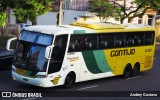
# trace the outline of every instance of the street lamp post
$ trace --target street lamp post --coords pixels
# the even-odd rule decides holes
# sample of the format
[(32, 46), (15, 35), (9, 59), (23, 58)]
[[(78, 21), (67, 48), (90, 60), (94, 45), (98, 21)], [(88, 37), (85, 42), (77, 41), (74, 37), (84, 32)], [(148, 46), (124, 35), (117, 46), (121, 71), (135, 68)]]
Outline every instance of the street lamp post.
[(60, 0), (59, 11), (59, 17), (58, 15), (59, 22), (58, 20), (58, 25), (61, 25), (62, 23), (62, 0)]

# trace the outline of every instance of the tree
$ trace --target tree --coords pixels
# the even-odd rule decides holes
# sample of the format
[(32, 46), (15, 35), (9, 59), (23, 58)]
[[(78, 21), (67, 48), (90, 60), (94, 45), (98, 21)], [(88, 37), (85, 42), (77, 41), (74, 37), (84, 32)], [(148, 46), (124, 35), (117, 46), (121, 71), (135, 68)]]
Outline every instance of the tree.
[(51, 0), (14, 0), (16, 4), (15, 7), (14, 12), (13, 10), (15, 17), (16, 15), (17, 23), (26, 22), (28, 20), (32, 21), (32, 24), (35, 25), (37, 24), (37, 16), (44, 14), (51, 10), (52, 10), (51, 7)]
[(12, 0), (0, 0), (0, 26), (4, 26), (3, 25), (6, 20), (6, 13), (7, 7), (9, 7), (13, 8), (14, 6), (14, 1)]
[(110, 4), (108, 0), (91, 0), (87, 3), (89, 3), (89, 11), (92, 12), (97, 13), (97, 14), (99, 17), (101, 21), (105, 21), (108, 17), (114, 16), (114, 9), (112, 4)]
[(109, 1), (113, 3), (115, 7), (115, 11), (117, 15), (117, 17), (121, 18), (120, 19), (120, 22), (123, 23), (126, 18), (128, 18), (128, 22), (131, 22), (133, 18), (141, 16), (145, 14), (148, 9), (160, 9), (160, 0), (133, 0), (129, 2), (130, 1), (124, 0), (116, 0), (112, 1)]
[(3, 37), (5, 33), (5, 29), (6, 23), (7, 15), (6, 11), (7, 13), (7, 8), (12, 7), (14, 7), (14, 3), (13, 0), (0, 0), (0, 20), (1, 34), (2, 38)]
[(0, 27), (2, 27), (3, 26), (6, 19), (6, 15), (5, 12), (1, 11), (0, 12)]

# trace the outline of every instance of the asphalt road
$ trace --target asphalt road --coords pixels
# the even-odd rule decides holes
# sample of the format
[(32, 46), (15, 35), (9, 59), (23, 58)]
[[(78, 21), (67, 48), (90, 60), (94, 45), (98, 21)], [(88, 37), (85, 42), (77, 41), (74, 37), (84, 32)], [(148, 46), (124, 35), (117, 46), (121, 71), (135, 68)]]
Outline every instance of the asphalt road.
[[(10, 91), (14, 92), (19, 91), (17, 92), (30, 91), (37, 91), (43, 92), (44, 95), (51, 94), (61, 93), (63, 94), (62, 96), (64, 96), (64, 94), (68, 95), (74, 98), (64, 98), (70, 100), (73, 99), (73, 100), (77, 99), (96, 100), (97, 100), (96, 95), (100, 94), (101, 93), (106, 93), (112, 94), (111, 90), (112, 92), (113, 90), (113, 94), (122, 93), (122, 96), (125, 90), (127, 94), (128, 93), (135, 93), (140, 91), (142, 93), (146, 91), (147, 93), (148, 91), (152, 93), (159, 91), (160, 94), (160, 45), (157, 45), (155, 55), (153, 67), (151, 70), (144, 72), (140, 73), (138, 76), (125, 79), (120, 76), (113, 77), (101, 79), (78, 83), (76, 84), (72, 87), (67, 89), (62, 87), (63, 86), (48, 88), (42, 88), (26, 84), (12, 80), (11, 75), (11, 70), (0, 70), (0, 91)], [(98, 98), (98, 99), (118, 100), (151, 100), (151, 99), (147, 97), (144, 98), (137, 96), (133, 98), (129, 97), (125, 98), (121, 97), (121, 99), (116, 97), (115, 98), (105, 97)], [(86, 97), (84, 98), (79, 98), (74, 96), (74, 92), (75, 94), (79, 94), (77, 93), (84, 95), (88, 93), (90, 97), (95, 97), (93, 98)], [(45, 98), (47, 97), (43, 98), (26, 98), (22, 100), (28, 100), (37, 99), (35, 100), (44, 99), (49, 99), (53, 100), (53, 97)], [(60, 94), (59, 97), (54, 97), (54, 99), (56, 99), (65, 100), (61, 96)], [(160, 98), (153, 97), (152, 100), (160, 100)], [(93, 93), (90, 91), (94, 91)], [(21, 100), (20, 98), (17, 99)]]

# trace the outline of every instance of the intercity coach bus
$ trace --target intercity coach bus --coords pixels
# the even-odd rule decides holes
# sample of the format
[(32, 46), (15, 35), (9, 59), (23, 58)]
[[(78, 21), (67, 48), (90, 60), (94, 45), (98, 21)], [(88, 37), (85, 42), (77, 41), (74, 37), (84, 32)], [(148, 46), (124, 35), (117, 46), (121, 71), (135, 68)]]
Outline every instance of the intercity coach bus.
[[(73, 85), (74, 83), (79, 82), (96, 79), (114, 76), (121, 75), (125, 77), (134, 76), (143, 71), (151, 69), (153, 63), (155, 48), (155, 28), (153, 27), (135, 24), (128, 24), (124, 25), (109, 23), (88, 23), (74, 22), (70, 25), (52, 26), (47, 25), (35, 26), (31, 26), (27, 27), (22, 31), (20, 36), (19, 36), (13, 60), (12, 71), (12, 79), (29, 84), (42, 87), (50, 87), (62, 85), (69, 87)], [(8, 43), (8, 49), (10, 44)]]

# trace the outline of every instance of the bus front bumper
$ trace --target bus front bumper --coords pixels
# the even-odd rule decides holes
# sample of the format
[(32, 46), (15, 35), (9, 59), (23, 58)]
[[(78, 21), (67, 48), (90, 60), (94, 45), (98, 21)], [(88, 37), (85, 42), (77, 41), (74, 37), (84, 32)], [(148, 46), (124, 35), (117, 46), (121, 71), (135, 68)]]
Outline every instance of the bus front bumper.
[(52, 81), (51, 81), (47, 78), (31, 78), (20, 75), (13, 71), (12, 72), (12, 78), (15, 80), (28, 84), (37, 86), (42, 87), (53, 87), (54, 85)]

